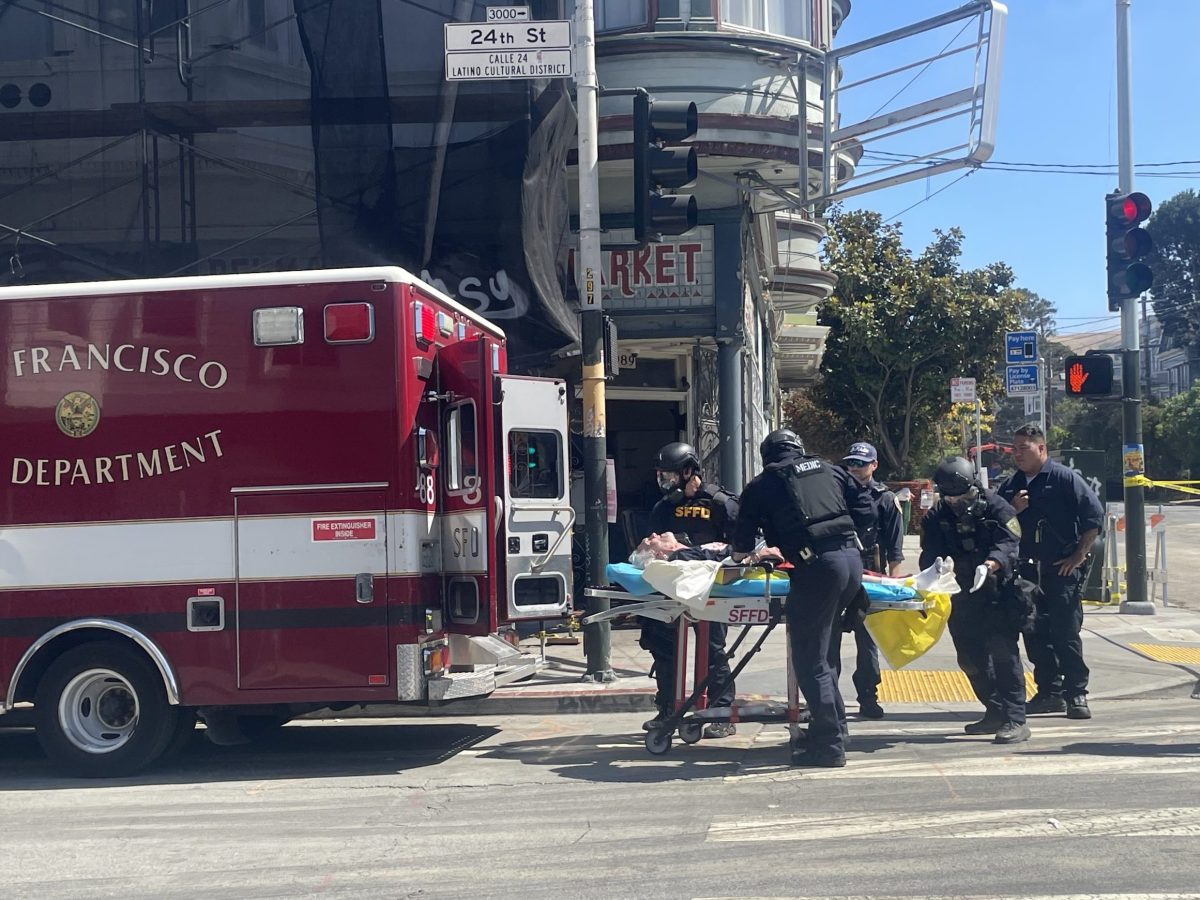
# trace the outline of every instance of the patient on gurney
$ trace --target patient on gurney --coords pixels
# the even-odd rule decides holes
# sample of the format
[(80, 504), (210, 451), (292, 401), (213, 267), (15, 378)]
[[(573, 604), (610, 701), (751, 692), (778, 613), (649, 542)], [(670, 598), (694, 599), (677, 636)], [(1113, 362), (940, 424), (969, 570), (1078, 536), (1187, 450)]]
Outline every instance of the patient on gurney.
[[(642, 570), (651, 560), (698, 560), (721, 561), (730, 558), (729, 545), (721, 542), (713, 542), (701, 545), (692, 546), (677, 539), (676, 535), (670, 532), (660, 534), (654, 533), (643, 539), (637, 548), (630, 554), (629, 563)], [(753, 552), (743, 564), (753, 564), (765, 559), (784, 559), (778, 548), (768, 547), (760, 547)]]

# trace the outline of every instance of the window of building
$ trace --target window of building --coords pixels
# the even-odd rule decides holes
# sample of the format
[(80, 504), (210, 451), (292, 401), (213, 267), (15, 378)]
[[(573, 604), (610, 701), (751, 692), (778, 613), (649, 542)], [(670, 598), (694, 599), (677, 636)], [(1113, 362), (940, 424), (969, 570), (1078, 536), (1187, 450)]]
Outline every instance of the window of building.
[[(594, 0), (594, 15), (595, 29), (597, 33), (625, 30), (648, 25), (649, 21), (648, 0)], [(567, 14), (571, 19), (575, 19), (575, 1), (571, 0), (567, 6)]]
[(530, 499), (557, 499), (563, 495), (563, 473), (561, 469), (561, 447), (559, 434), (553, 432), (513, 430), (509, 432), (509, 476), (510, 494), (513, 498)]
[(447, 489), (451, 491), (463, 490), (476, 481), (478, 475), (477, 462), (478, 455), (476, 421), (476, 409), (473, 401), (466, 401), (450, 408), (446, 417), (446, 438), (447, 456), (445, 469)]
[(720, 17), (722, 25), (730, 25), (803, 40), (810, 40), (811, 4), (793, 0), (720, 0)]

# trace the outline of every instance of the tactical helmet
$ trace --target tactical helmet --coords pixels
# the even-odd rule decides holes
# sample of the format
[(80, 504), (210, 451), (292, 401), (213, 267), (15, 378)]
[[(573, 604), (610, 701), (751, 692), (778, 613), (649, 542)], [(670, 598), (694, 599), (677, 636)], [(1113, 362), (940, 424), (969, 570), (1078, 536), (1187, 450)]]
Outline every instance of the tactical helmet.
[(777, 460), (787, 452), (793, 452), (803, 455), (805, 451), (803, 443), (797, 434), (789, 429), (779, 429), (767, 435), (760, 445), (760, 455), (764, 465)]
[(975, 472), (971, 463), (963, 457), (950, 457), (941, 462), (934, 473), (933, 480), (941, 496), (952, 497), (960, 496), (967, 493), (975, 483)]
[(664, 446), (659, 450), (655, 467), (657, 470), (678, 473), (682, 473), (687, 467), (699, 472), (700, 462), (696, 449), (690, 444), (682, 442), (673, 442)]

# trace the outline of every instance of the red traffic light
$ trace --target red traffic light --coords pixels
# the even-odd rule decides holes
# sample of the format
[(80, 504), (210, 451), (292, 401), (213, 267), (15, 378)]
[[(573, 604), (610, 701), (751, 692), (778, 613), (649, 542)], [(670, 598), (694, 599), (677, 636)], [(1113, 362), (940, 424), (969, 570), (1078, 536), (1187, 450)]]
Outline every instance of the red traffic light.
[(1115, 224), (1130, 227), (1145, 221), (1150, 215), (1152, 211), (1152, 204), (1148, 197), (1140, 192), (1134, 192), (1126, 195), (1115, 195), (1109, 199), (1108, 208), (1108, 218)]

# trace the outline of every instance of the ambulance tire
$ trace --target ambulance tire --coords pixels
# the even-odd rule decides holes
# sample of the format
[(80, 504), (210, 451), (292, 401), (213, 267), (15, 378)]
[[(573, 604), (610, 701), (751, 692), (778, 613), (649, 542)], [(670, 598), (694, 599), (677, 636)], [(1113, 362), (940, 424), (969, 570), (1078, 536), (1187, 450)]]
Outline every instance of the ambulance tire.
[(165, 762), (175, 759), (191, 744), (196, 732), (197, 716), (194, 710), (189, 708), (180, 708), (176, 728), (167, 745), (159, 761)]
[(52, 662), (38, 684), (35, 696), (35, 726), (38, 740), (49, 759), (60, 768), (76, 776), (98, 778), (127, 776), (142, 770), (160, 758), (178, 732), (180, 710), (168, 704), (160, 671), (139, 651), (119, 642), (104, 641), (84, 644), (68, 650)]

